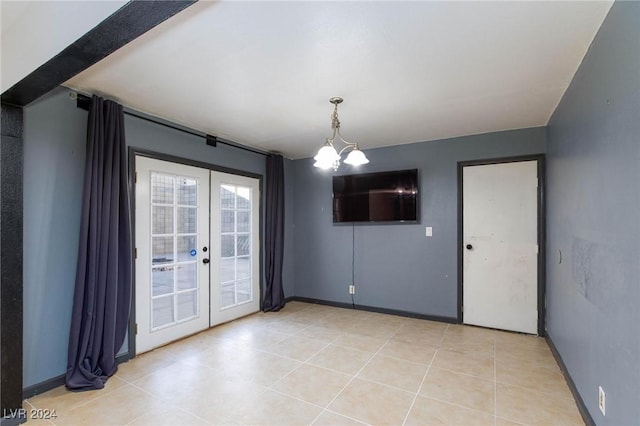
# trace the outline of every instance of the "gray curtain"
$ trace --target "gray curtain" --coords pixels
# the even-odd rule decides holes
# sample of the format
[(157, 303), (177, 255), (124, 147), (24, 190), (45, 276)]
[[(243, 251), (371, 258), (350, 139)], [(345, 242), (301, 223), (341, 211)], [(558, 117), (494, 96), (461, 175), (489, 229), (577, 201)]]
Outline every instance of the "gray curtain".
[(266, 191), (265, 262), (265, 275), (266, 281), (263, 305), (263, 311), (279, 311), (285, 304), (282, 277), (284, 246), (284, 161), (282, 155), (269, 155), (266, 159)]
[(87, 390), (103, 388), (106, 379), (117, 371), (116, 356), (124, 341), (130, 313), (132, 274), (131, 224), (128, 192), (123, 107), (117, 103), (93, 96), (88, 118), (87, 145), (79, 250), (69, 343), (66, 385), (70, 390)]

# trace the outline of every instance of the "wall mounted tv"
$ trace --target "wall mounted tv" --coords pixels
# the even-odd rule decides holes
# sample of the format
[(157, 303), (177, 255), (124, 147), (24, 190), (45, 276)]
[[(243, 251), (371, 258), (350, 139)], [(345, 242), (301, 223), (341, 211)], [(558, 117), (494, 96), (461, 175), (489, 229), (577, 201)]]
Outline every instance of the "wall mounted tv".
[(333, 223), (356, 222), (417, 222), (418, 192), (418, 173), (417, 169), (405, 170), (337, 176), (333, 177)]

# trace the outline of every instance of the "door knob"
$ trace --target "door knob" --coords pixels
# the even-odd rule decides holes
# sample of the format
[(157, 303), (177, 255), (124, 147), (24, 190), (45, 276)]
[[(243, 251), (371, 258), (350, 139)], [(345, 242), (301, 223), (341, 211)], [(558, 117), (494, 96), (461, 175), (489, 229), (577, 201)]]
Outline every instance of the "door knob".
[(466, 247), (467, 250), (472, 250), (473, 248), (474, 247), (470, 244), (467, 244)]
[(210, 263), (210, 259), (209, 258), (205, 258), (202, 260), (204, 264), (206, 264)]

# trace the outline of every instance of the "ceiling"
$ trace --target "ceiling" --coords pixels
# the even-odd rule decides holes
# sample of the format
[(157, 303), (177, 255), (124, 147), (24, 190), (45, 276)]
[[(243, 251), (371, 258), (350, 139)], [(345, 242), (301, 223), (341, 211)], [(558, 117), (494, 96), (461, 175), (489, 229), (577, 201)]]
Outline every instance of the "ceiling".
[(97, 1), (93, 0), (75, 1), (14, 1), (0, 0), (0, 21), (1, 61), (0, 84), (2, 93), (47, 61), (94, 27), (124, 4), (126, 0)]
[(87, 93), (100, 93), (133, 108), (213, 135), (267, 151), (278, 151), (293, 159), (313, 156), (330, 131), (331, 96), (342, 96), (345, 100), (339, 109), (343, 135), (364, 149), (497, 131), (546, 125), (572, 78), (609, 9), (612, 2), (262, 2), (210, 2), (201, 0), (65, 83), (67, 87)]

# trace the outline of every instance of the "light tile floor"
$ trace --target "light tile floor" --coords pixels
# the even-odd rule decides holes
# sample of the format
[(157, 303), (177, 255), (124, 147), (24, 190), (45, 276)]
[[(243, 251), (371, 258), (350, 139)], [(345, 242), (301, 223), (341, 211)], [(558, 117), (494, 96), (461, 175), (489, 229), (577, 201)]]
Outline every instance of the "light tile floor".
[[(202, 424), (347, 425), (442, 425), (563, 425), (584, 424), (565, 381), (544, 339), (512, 333), (291, 301), (281, 312), (256, 314), (212, 329), (140, 356), (122, 365), (103, 390), (73, 394), (61, 387), (27, 400), (24, 407), (56, 411), (55, 424), (66, 425), (198, 425)], [(33, 419), (28, 424), (52, 423)]]

